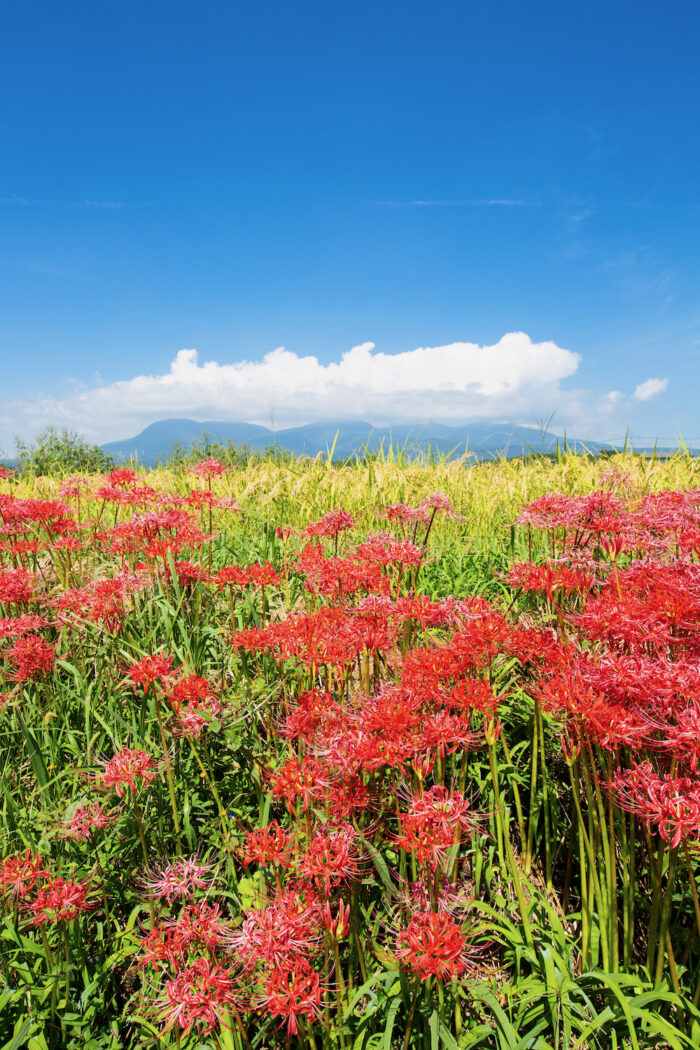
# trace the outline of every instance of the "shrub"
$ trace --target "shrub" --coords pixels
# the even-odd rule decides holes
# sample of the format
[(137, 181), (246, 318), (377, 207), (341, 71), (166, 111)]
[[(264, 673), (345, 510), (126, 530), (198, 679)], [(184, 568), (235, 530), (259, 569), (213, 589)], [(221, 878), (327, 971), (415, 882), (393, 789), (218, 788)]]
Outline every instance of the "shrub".
[(16, 438), (17, 458), (17, 466), (22, 473), (30, 473), (36, 476), (58, 474), (105, 472), (112, 470), (115, 465), (113, 457), (104, 452), (96, 445), (89, 444), (81, 434), (64, 428), (60, 430), (53, 426), (47, 426), (31, 444)]

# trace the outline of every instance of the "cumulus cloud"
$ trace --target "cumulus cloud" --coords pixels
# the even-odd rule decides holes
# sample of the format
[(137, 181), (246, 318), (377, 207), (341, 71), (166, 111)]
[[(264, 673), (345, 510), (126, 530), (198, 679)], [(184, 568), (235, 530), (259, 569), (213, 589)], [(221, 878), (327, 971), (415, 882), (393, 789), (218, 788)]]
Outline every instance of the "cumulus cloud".
[(646, 401), (661, 393), (666, 390), (668, 383), (668, 378), (651, 378), (636, 386), (633, 396), (637, 401)]
[(363, 343), (345, 352), (339, 360), (324, 364), (314, 356), (301, 356), (282, 347), (267, 353), (261, 360), (219, 364), (215, 361), (200, 362), (196, 349), (180, 349), (166, 374), (138, 376), (114, 383), (75, 390), (63, 398), (45, 397), (4, 406), (16, 432), (32, 433), (49, 422), (77, 429), (97, 441), (126, 436), (156, 419), (178, 416), (200, 419), (237, 420), (269, 425), (272, 417), (278, 427), (329, 419), (366, 419), (377, 426), (393, 422), (434, 420), (461, 421), (498, 417), (510, 419), (544, 411), (562, 400), (561, 382), (577, 372), (580, 356), (551, 342), (535, 343), (522, 331), (505, 335), (491, 347), (461, 342), (388, 354), (376, 351), (373, 343)]

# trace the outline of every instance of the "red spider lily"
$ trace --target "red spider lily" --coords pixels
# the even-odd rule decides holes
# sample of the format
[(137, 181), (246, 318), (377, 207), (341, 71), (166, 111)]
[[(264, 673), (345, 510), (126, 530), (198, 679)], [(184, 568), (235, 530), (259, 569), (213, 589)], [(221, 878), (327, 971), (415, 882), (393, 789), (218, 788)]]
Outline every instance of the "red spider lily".
[[(444, 626), (457, 626), (465, 608), (462, 602), (453, 598), (445, 598), (434, 600), (425, 595), (410, 596), (403, 596), (396, 599), (392, 612), (403, 622), (414, 621), (422, 628)], [(469, 605), (465, 610), (469, 615)]]
[(63, 501), (49, 500), (38, 498), (15, 499), (11, 496), (2, 495), (0, 499), (0, 511), (5, 522), (32, 525), (40, 525), (55, 532), (62, 521), (67, 521), (72, 527), (75, 523), (69, 516), (69, 508)]
[[(700, 667), (696, 663), (681, 659), (674, 661), (663, 658), (652, 658), (642, 653), (625, 653), (608, 651), (595, 658), (582, 654), (576, 657), (574, 667), (582, 683), (601, 694), (605, 694), (610, 700), (633, 710), (663, 712), (665, 724), (668, 717), (675, 717), (691, 703), (700, 702)], [(564, 674), (564, 668), (557, 673)]]
[(460, 713), (452, 713), (446, 710), (441, 710), (429, 714), (423, 723), (420, 741), (419, 750), (427, 752), (427, 756), (433, 759), (437, 753), (441, 758), (458, 750), (466, 751), (483, 744), (483, 735), (477, 730), (471, 729), (471, 716)]
[(253, 830), (247, 833), (245, 851), (243, 862), (244, 866), (254, 863), (288, 868), (292, 866), (295, 847), (294, 838), (287, 833), (276, 821), (272, 821), (267, 827)]
[(446, 684), (452, 684), (453, 679), (463, 679), (486, 667), (499, 655), (510, 653), (527, 658), (534, 647), (539, 648), (540, 639), (533, 640), (528, 633), (513, 627), (499, 614), (486, 605), (474, 606), (468, 620), (451, 638), (446, 644), (439, 647), (417, 648), (407, 654), (404, 660), (401, 677), (405, 686), (420, 693), (438, 691)]
[(162, 994), (154, 999), (150, 1005), (163, 1024), (163, 1029), (166, 1033), (175, 1028), (186, 1034), (194, 1030), (200, 1035), (208, 1035), (225, 1022), (226, 1017), (236, 1001), (236, 991), (234, 969), (214, 963), (205, 957), (201, 957), (185, 968), (173, 978), (165, 981)]
[(62, 592), (56, 603), (64, 621), (72, 615), (94, 623), (102, 623), (112, 632), (118, 631), (126, 614), (126, 604), (130, 596), (143, 589), (146, 581), (135, 574), (123, 573), (111, 579), (97, 581), (79, 590), (67, 589)]
[(341, 713), (341, 708), (330, 693), (319, 690), (309, 690), (301, 693), (287, 714), (278, 730), (280, 735), (284, 738), (292, 739), (301, 738), (310, 742), (318, 729), (332, 721), (336, 723)]
[(8, 661), (15, 669), (13, 674), (9, 676), (12, 681), (21, 682), (37, 678), (52, 671), (55, 660), (55, 646), (45, 641), (40, 635), (27, 635), (18, 638), (5, 654)]
[(700, 651), (700, 568), (696, 565), (646, 565), (619, 571), (616, 581), (607, 581), (599, 596), (588, 600), (582, 613), (572, 618), (573, 622), (591, 638), (630, 652), (637, 650), (661, 654), (670, 648), (677, 652), (687, 651), (694, 654)]
[(249, 582), (247, 572), (242, 568), (233, 564), (232, 566), (225, 566), (213, 577), (221, 591), (225, 586), (232, 586), (236, 585), (242, 587), (247, 586)]
[(616, 535), (608, 537), (604, 536), (600, 538), (600, 547), (609, 559), (616, 561), (626, 548), (625, 539), (620, 535)]
[(693, 774), (697, 774), (700, 763), (700, 710), (697, 699), (693, 705), (676, 713), (677, 723), (673, 725), (663, 726), (664, 738), (658, 745), (670, 754), (682, 760)]
[(94, 497), (116, 505), (145, 507), (151, 505), (161, 505), (166, 502), (174, 506), (179, 506), (181, 502), (180, 497), (156, 492), (153, 488), (143, 483), (139, 484), (135, 481), (131, 486), (125, 487), (109, 483), (97, 489)]
[(607, 786), (618, 804), (633, 813), (644, 823), (656, 830), (661, 837), (674, 848), (684, 841), (697, 838), (700, 834), (700, 785), (695, 777), (675, 777), (669, 774), (658, 774), (648, 761), (626, 770), (619, 770)]
[(441, 698), (445, 707), (460, 712), (464, 715), (470, 714), (475, 711), (493, 715), (498, 711), (499, 698), (495, 696), (489, 683), (482, 679), (468, 678), (459, 681), (453, 686), (443, 691)]
[(578, 543), (587, 542), (592, 535), (616, 530), (626, 522), (626, 509), (624, 504), (609, 491), (595, 491), (585, 496), (565, 496), (557, 493), (545, 495), (534, 500), (524, 509), (516, 520), (543, 529), (564, 529), (574, 534)]
[(542, 593), (551, 601), (555, 594), (569, 594), (573, 592), (587, 593), (592, 589), (594, 581), (591, 573), (561, 564), (549, 562), (541, 565), (526, 562), (513, 564), (505, 578), (510, 585), (521, 590)]
[(229, 935), (230, 931), (221, 914), (220, 906), (216, 903), (202, 901), (186, 905), (178, 918), (167, 919), (163, 920), (163, 929), (175, 931), (175, 939), (181, 951), (196, 949), (199, 953), (203, 948), (212, 953), (221, 946)]
[(108, 476), (108, 482), (112, 485), (127, 488), (132, 486), (137, 480), (137, 475), (133, 470), (126, 468), (115, 468)]
[(116, 553), (126, 554), (131, 552), (142, 551), (151, 558), (161, 557), (165, 559), (169, 553), (174, 555), (188, 546), (193, 547), (201, 546), (207, 538), (191, 515), (185, 512), (171, 509), (159, 509), (137, 514), (127, 521), (115, 526), (106, 538), (111, 550)]
[[(175, 573), (180, 584), (184, 587), (193, 587), (199, 583), (205, 583), (209, 581), (210, 577), (208, 571), (203, 566), (197, 565), (190, 561), (180, 560), (175, 560), (173, 562)], [(169, 562), (164, 563), (164, 569), (168, 577), (172, 577), (172, 572)]]
[(207, 457), (194, 466), (189, 471), (199, 477), (205, 477), (209, 478), (222, 476), (227, 470), (222, 462), (211, 457)]
[(25, 614), (17, 617), (0, 618), (0, 639), (18, 637), (33, 633), (49, 625), (49, 621), (45, 620), (41, 616), (29, 614)]
[(276, 585), (282, 582), (282, 575), (276, 571), (269, 561), (262, 564), (258, 562), (247, 567), (246, 572), (249, 584), (256, 589), (265, 586)]
[(290, 813), (292, 813), (294, 802), (299, 798), (304, 813), (308, 810), (312, 800), (321, 798), (327, 783), (322, 764), (315, 759), (307, 757), (303, 759), (293, 758), (284, 762), (274, 773), (270, 774), (270, 790), (273, 797), (282, 797), (287, 803)]
[(166, 900), (169, 904), (174, 900), (191, 900), (198, 890), (206, 891), (212, 886), (214, 865), (201, 862), (196, 854), (185, 858), (178, 858), (159, 868), (151, 870), (140, 882), (151, 898)]
[(165, 684), (173, 673), (171, 656), (154, 655), (142, 659), (131, 664), (128, 672), (136, 695), (139, 684), (146, 693), (154, 682)]
[(359, 766), (365, 773), (373, 773), (382, 769), (395, 769), (404, 770), (406, 766), (416, 763), (419, 749), (418, 741), (409, 733), (381, 734), (380, 730), (373, 734), (367, 734), (358, 729), (344, 734), (331, 742), (327, 751), (327, 760), (333, 765), (354, 767)]
[(420, 699), (397, 686), (389, 685), (383, 687), (375, 697), (357, 697), (351, 723), (346, 729), (340, 724), (334, 732), (332, 726), (323, 753), (330, 764), (352, 773), (358, 766), (369, 772), (386, 767), (400, 767), (414, 761), (421, 746), (420, 736), (423, 722), (423, 706)]
[(341, 509), (329, 511), (318, 521), (309, 524), (301, 535), (308, 536), (319, 536), (331, 538), (337, 537), (341, 532), (346, 531), (354, 527), (355, 521), (352, 515)]
[(261, 964), (268, 968), (284, 969), (291, 966), (295, 960), (315, 950), (319, 941), (317, 905), (309, 903), (291, 890), (280, 895), (266, 908), (247, 911), (240, 926), (228, 935), (228, 942), (247, 968), (254, 968)]
[(380, 565), (367, 562), (356, 557), (327, 557), (321, 544), (309, 543), (299, 556), (296, 567), (306, 577), (305, 586), (312, 593), (321, 594), (334, 600), (350, 596), (362, 591), (366, 593), (388, 591), (389, 581), (385, 576)]
[(601, 683), (602, 677), (584, 659), (575, 661), (570, 669), (558, 671), (537, 688), (537, 695), (544, 709), (566, 715), (566, 733), (577, 740), (596, 741), (606, 750), (614, 750), (622, 746), (638, 749), (650, 740), (652, 729), (648, 717), (634, 706), (616, 699), (608, 699), (605, 688)]
[(424, 499), (422, 505), (422, 509), (436, 511), (442, 513), (448, 518), (453, 519), (457, 517), (454, 510), (453, 504), (444, 492), (436, 492)]
[(49, 549), (56, 550), (67, 550), (71, 552), (76, 552), (85, 548), (86, 542), (80, 540), (75, 537), (69, 536), (60, 537), (55, 543), (49, 545)]
[(425, 506), (413, 507), (404, 503), (398, 503), (386, 506), (383, 513), (377, 516), (390, 521), (411, 522), (416, 522), (420, 521), (426, 523), (430, 517), (430, 512)]
[(439, 979), (454, 979), (462, 975), (465, 969), (465, 956), (466, 939), (459, 926), (449, 914), (442, 912), (423, 911), (413, 916), (405, 930), (401, 930), (397, 936), (395, 956), (401, 966), (410, 970), (423, 981), (433, 976)]
[(337, 821), (344, 821), (356, 815), (367, 811), (371, 801), (370, 788), (364, 783), (359, 775), (346, 777), (341, 781), (333, 783), (327, 793), (325, 801), (328, 807), (329, 819)]
[(333, 888), (342, 883), (358, 880), (360, 873), (359, 863), (361, 855), (357, 845), (357, 834), (353, 826), (347, 825), (322, 830), (316, 833), (305, 852), (299, 854), (296, 867), (299, 874), (314, 883), (317, 889), (327, 897)]
[(419, 795), (413, 797), (408, 812), (400, 815), (401, 832), (396, 839), (397, 844), (414, 855), (421, 864), (428, 863), (433, 873), (444, 862), (447, 853), (459, 843), (466, 830), (478, 830), (480, 826), (479, 818), (471, 814), (468, 800), (460, 792), (451, 792), (443, 786), (437, 785)]
[(16, 899), (26, 899), (39, 881), (48, 878), (50, 874), (44, 866), (40, 856), (32, 853), (29, 849), (25, 849), (22, 853), (6, 857), (0, 864), (0, 888)]
[(312, 1023), (320, 1011), (324, 998), (324, 990), (321, 985), (319, 975), (306, 960), (298, 958), (284, 969), (275, 968), (264, 981), (264, 993), (260, 998), (260, 1007), (272, 1014), (283, 1017), (280, 1028), (286, 1020), (288, 1036), (298, 1035), (299, 1030), (298, 1019), (305, 1015)]
[(88, 899), (90, 884), (55, 878), (40, 886), (34, 898), (26, 902), (25, 907), (34, 917), (33, 922), (34, 926), (40, 926), (47, 923), (66, 922), (76, 918), (80, 913), (90, 910), (96, 903)]
[(190, 495), (185, 498), (184, 502), (189, 505), (200, 509), (207, 506), (211, 508), (226, 510), (233, 513), (240, 513), (241, 509), (234, 499), (217, 497), (208, 489), (202, 490), (191, 490)]
[(160, 972), (165, 965), (178, 970), (183, 964), (187, 955), (187, 945), (183, 943), (177, 929), (172, 927), (167, 928), (161, 924), (154, 927), (141, 937), (139, 947), (139, 954), (135, 961), (135, 968), (142, 970), (152, 967)]
[(96, 831), (105, 829), (115, 818), (115, 814), (105, 813), (100, 803), (95, 801), (87, 803), (78, 803), (62, 826), (59, 833), (62, 838), (73, 839), (77, 841), (83, 841), (91, 839)]
[[(30, 553), (38, 553), (41, 548), (39, 541), (33, 541), (22, 540), (9, 544), (0, 544), (0, 551), (8, 551), (12, 554), (21, 556)], [(1, 533), (3, 528), (0, 528)]]
[(119, 796), (123, 796), (127, 789), (135, 793), (139, 786), (149, 784), (157, 775), (159, 771), (154, 759), (144, 751), (125, 748), (121, 748), (105, 765), (104, 771), (98, 775), (98, 781), (104, 788), (113, 788)]
[(398, 540), (389, 533), (380, 533), (370, 537), (357, 547), (357, 556), (371, 562), (376, 562), (384, 566), (395, 565), (419, 566), (422, 562), (424, 555), (424, 550), (407, 540)]
[(324, 664), (340, 667), (353, 660), (365, 648), (390, 647), (394, 639), (375, 632), (375, 637), (370, 637), (373, 625), (369, 619), (351, 615), (345, 609), (323, 606), (316, 613), (292, 615), (282, 622), (263, 629), (253, 628), (236, 632), (232, 638), (233, 648), (246, 648), (250, 650), (270, 650), (278, 662), (294, 657), (307, 666), (314, 667)]
[(178, 918), (163, 919), (141, 938), (139, 955), (136, 961), (137, 969), (154, 968), (160, 970), (164, 965), (178, 970), (182, 968), (188, 957), (206, 952), (214, 955), (227, 941), (230, 931), (222, 918), (219, 905), (201, 902), (186, 906)]
[(166, 697), (172, 708), (176, 719), (170, 726), (177, 734), (199, 736), (204, 728), (214, 719), (221, 715), (222, 706), (208, 680), (193, 674), (166, 685)]
[(341, 898), (337, 903), (335, 915), (333, 913), (330, 901), (326, 901), (323, 906), (321, 913), (321, 921), (325, 929), (330, 933), (332, 938), (336, 940), (342, 939), (348, 935), (350, 928), (350, 904), (346, 905)]
[(25, 569), (10, 569), (0, 572), (0, 604), (6, 605), (13, 604), (24, 604), (34, 600), (37, 577)]
[(192, 489), (188, 497), (185, 497), (184, 502), (191, 506), (198, 508), (205, 506), (212, 506), (216, 505), (218, 501), (216, 496), (208, 489)]
[(216, 699), (212, 697), (209, 709), (192, 705), (182, 707), (178, 716), (170, 722), (169, 729), (175, 737), (189, 737), (199, 738), (205, 728), (209, 727), (214, 719), (218, 718), (221, 712), (221, 706)]

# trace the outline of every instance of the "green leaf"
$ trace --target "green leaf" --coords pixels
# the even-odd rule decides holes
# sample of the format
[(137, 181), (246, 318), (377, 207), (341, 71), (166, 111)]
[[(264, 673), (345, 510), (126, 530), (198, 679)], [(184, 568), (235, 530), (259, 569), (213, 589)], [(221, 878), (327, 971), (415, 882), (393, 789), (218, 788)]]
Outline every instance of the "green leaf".
[(392, 1050), (392, 1036), (395, 1019), (398, 1011), (402, 1004), (402, 998), (396, 997), (391, 1004), (387, 1012), (387, 1019), (382, 1042), (382, 1050)]

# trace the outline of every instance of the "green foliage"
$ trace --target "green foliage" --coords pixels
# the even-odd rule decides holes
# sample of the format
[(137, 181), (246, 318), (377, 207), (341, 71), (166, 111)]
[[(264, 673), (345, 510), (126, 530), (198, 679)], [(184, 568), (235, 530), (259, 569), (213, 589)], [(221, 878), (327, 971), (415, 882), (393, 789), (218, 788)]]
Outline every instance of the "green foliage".
[(205, 431), (200, 437), (187, 447), (178, 442), (171, 446), (163, 466), (176, 472), (189, 469), (201, 461), (211, 457), (220, 461), (228, 468), (243, 468), (264, 462), (273, 462), (281, 465), (294, 459), (293, 454), (274, 446), (261, 450), (252, 449), (247, 445), (237, 445), (231, 441), (221, 442)]
[(77, 473), (96, 473), (107, 472), (113, 469), (115, 465), (113, 457), (102, 451), (99, 446), (89, 444), (80, 433), (63, 428), (59, 430), (54, 426), (48, 426), (30, 444), (16, 438), (17, 462), (20, 472), (38, 476), (67, 475)]

